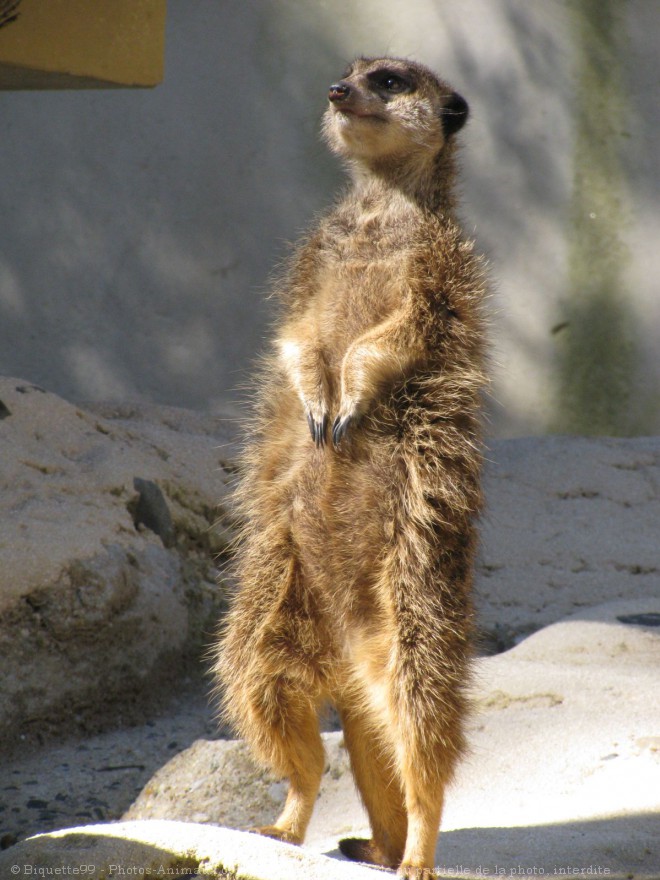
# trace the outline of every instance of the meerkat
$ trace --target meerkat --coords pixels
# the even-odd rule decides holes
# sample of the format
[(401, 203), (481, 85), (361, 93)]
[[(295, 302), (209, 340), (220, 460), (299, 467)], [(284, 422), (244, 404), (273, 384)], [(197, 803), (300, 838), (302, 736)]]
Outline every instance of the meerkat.
[(486, 293), (482, 264), (455, 220), (456, 136), (469, 115), (466, 101), (423, 65), (393, 58), (359, 58), (331, 88), (322, 128), (329, 147), (345, 162), (353, 182), (345, 195), (300, 244), (277, 290), (282, 305), (272, 348), (258, 377), (256, 413), (250, 429), (239, 494), (244, 523), (237, 556), (237, 589), (217, 651), (216, 673), (226, 715), (259, 758), (290, 783), (285, 805), (275, 824), (253, 831), (296, 844), (303, 841), (325, 766), (318, 712), (327, 701), (337, 706), (356, 784), (370, 820), (371, 839), (342, 839), (339, 849), (351, 859), (398, 868), (400, 878), (431, 879), (444, 794), (465, 744), (464, 726), (470, 671), (472, 612), (470, 596), (476, 520), (481, 504), (480, 398), (485, 381), (482, 305)]

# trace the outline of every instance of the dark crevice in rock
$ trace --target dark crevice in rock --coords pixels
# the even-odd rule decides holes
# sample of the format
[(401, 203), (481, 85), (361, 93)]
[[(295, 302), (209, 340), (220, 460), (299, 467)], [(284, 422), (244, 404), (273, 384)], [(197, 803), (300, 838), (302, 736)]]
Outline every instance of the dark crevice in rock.
[(166, 548), (173, 547), (175, 539), (175, 531), (171, 514), (164, 495), (159, 486), (153, 481), (136, 477), (133, 482), (135, 490), (139, 493), (137, 499), (130, 502), (128, 508), (136, 528), (143, 526), (158, 535)]

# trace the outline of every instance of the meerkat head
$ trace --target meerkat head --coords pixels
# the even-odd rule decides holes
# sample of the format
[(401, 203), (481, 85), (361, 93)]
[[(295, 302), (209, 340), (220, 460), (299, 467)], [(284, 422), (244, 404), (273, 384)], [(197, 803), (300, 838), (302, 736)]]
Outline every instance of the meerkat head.
[(468, 115), (468, 103), (424, 66), (400, 59), (384, 58), (374, 59), (358, 58), (347, 70), (341, 80), (330, 86), (328, 108), (323, 119), (323, 133), (331, 149), (342, 157), (368, 166), (405, 160), (417, 163), (425, 159), (434, 160), (448, 141), (464, 124)]

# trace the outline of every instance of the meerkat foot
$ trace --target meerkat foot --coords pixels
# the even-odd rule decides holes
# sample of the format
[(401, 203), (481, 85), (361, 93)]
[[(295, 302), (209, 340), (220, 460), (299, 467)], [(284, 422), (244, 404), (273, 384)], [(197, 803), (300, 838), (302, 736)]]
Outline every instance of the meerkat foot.
[(294, 845), (300, 845), (302, 841), (290, 833), (273, 825), (267, 826), (256, 827), (249, 829), (251, 833), (254, 833)]
[(397, 867), (383, 853), (376, 843), (372, 839), (354, 838), (344, 838), (339, 841), (339, 848), (341, 853), (351, 860), (386, 867)]

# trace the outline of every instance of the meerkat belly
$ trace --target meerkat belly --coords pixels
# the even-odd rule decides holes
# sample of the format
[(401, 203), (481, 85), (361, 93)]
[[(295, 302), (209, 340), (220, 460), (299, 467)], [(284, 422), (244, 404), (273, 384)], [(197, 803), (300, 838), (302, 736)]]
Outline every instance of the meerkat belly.
[[(271, 487), (267, 491), (288, 521), (294, 546), (301, 559), (310, 589), (323, 593), (329, 600), (322, 605), (335, 609), (337, 617), (343, 620), (364, 621), (373, 617), (372, 589), (380, 555), (388, 539), (388, 515), (377, 513), (388, 509), (387, 452), (362, 446), (354, 436), (350, 456), (333, 454), (327, 447), (317, 448), (311, 438), (302, 405), (292, 389), (281, 393), (268, 426), (268, 439), (265, 446), (272, 463), (263, 472)], [(339, 406), (342, 362), (352, 343), (370, 329), (383, 321), (400, 306), (404, 293), (400, 275), (401, 253), (394, 257), (384, 257), (380, 260), (355, 258), (341, 262), (336, 258), (329, 259), (318, 278), (317, 292), (310, 309), (309, 322), (321, 344), (327, 370), (330, 416), (335, 414)]]
[(306, 570), (312, 575), (315, 587), (324, 597), (324, 604), (336, 620), (349, 629), (368, 627), (383, 615), (381, 604), (389, 601), (380, 582), (383, 557), (392, 538), (392, 517), (389, 513), (394, 495), (386, 474), (380, 472), (372, 454), (362, 456), (353, 454), (344, 460), (322, 454), (317, 459), (310, 462), (304, 485), (292, 510), (292, 530)]

